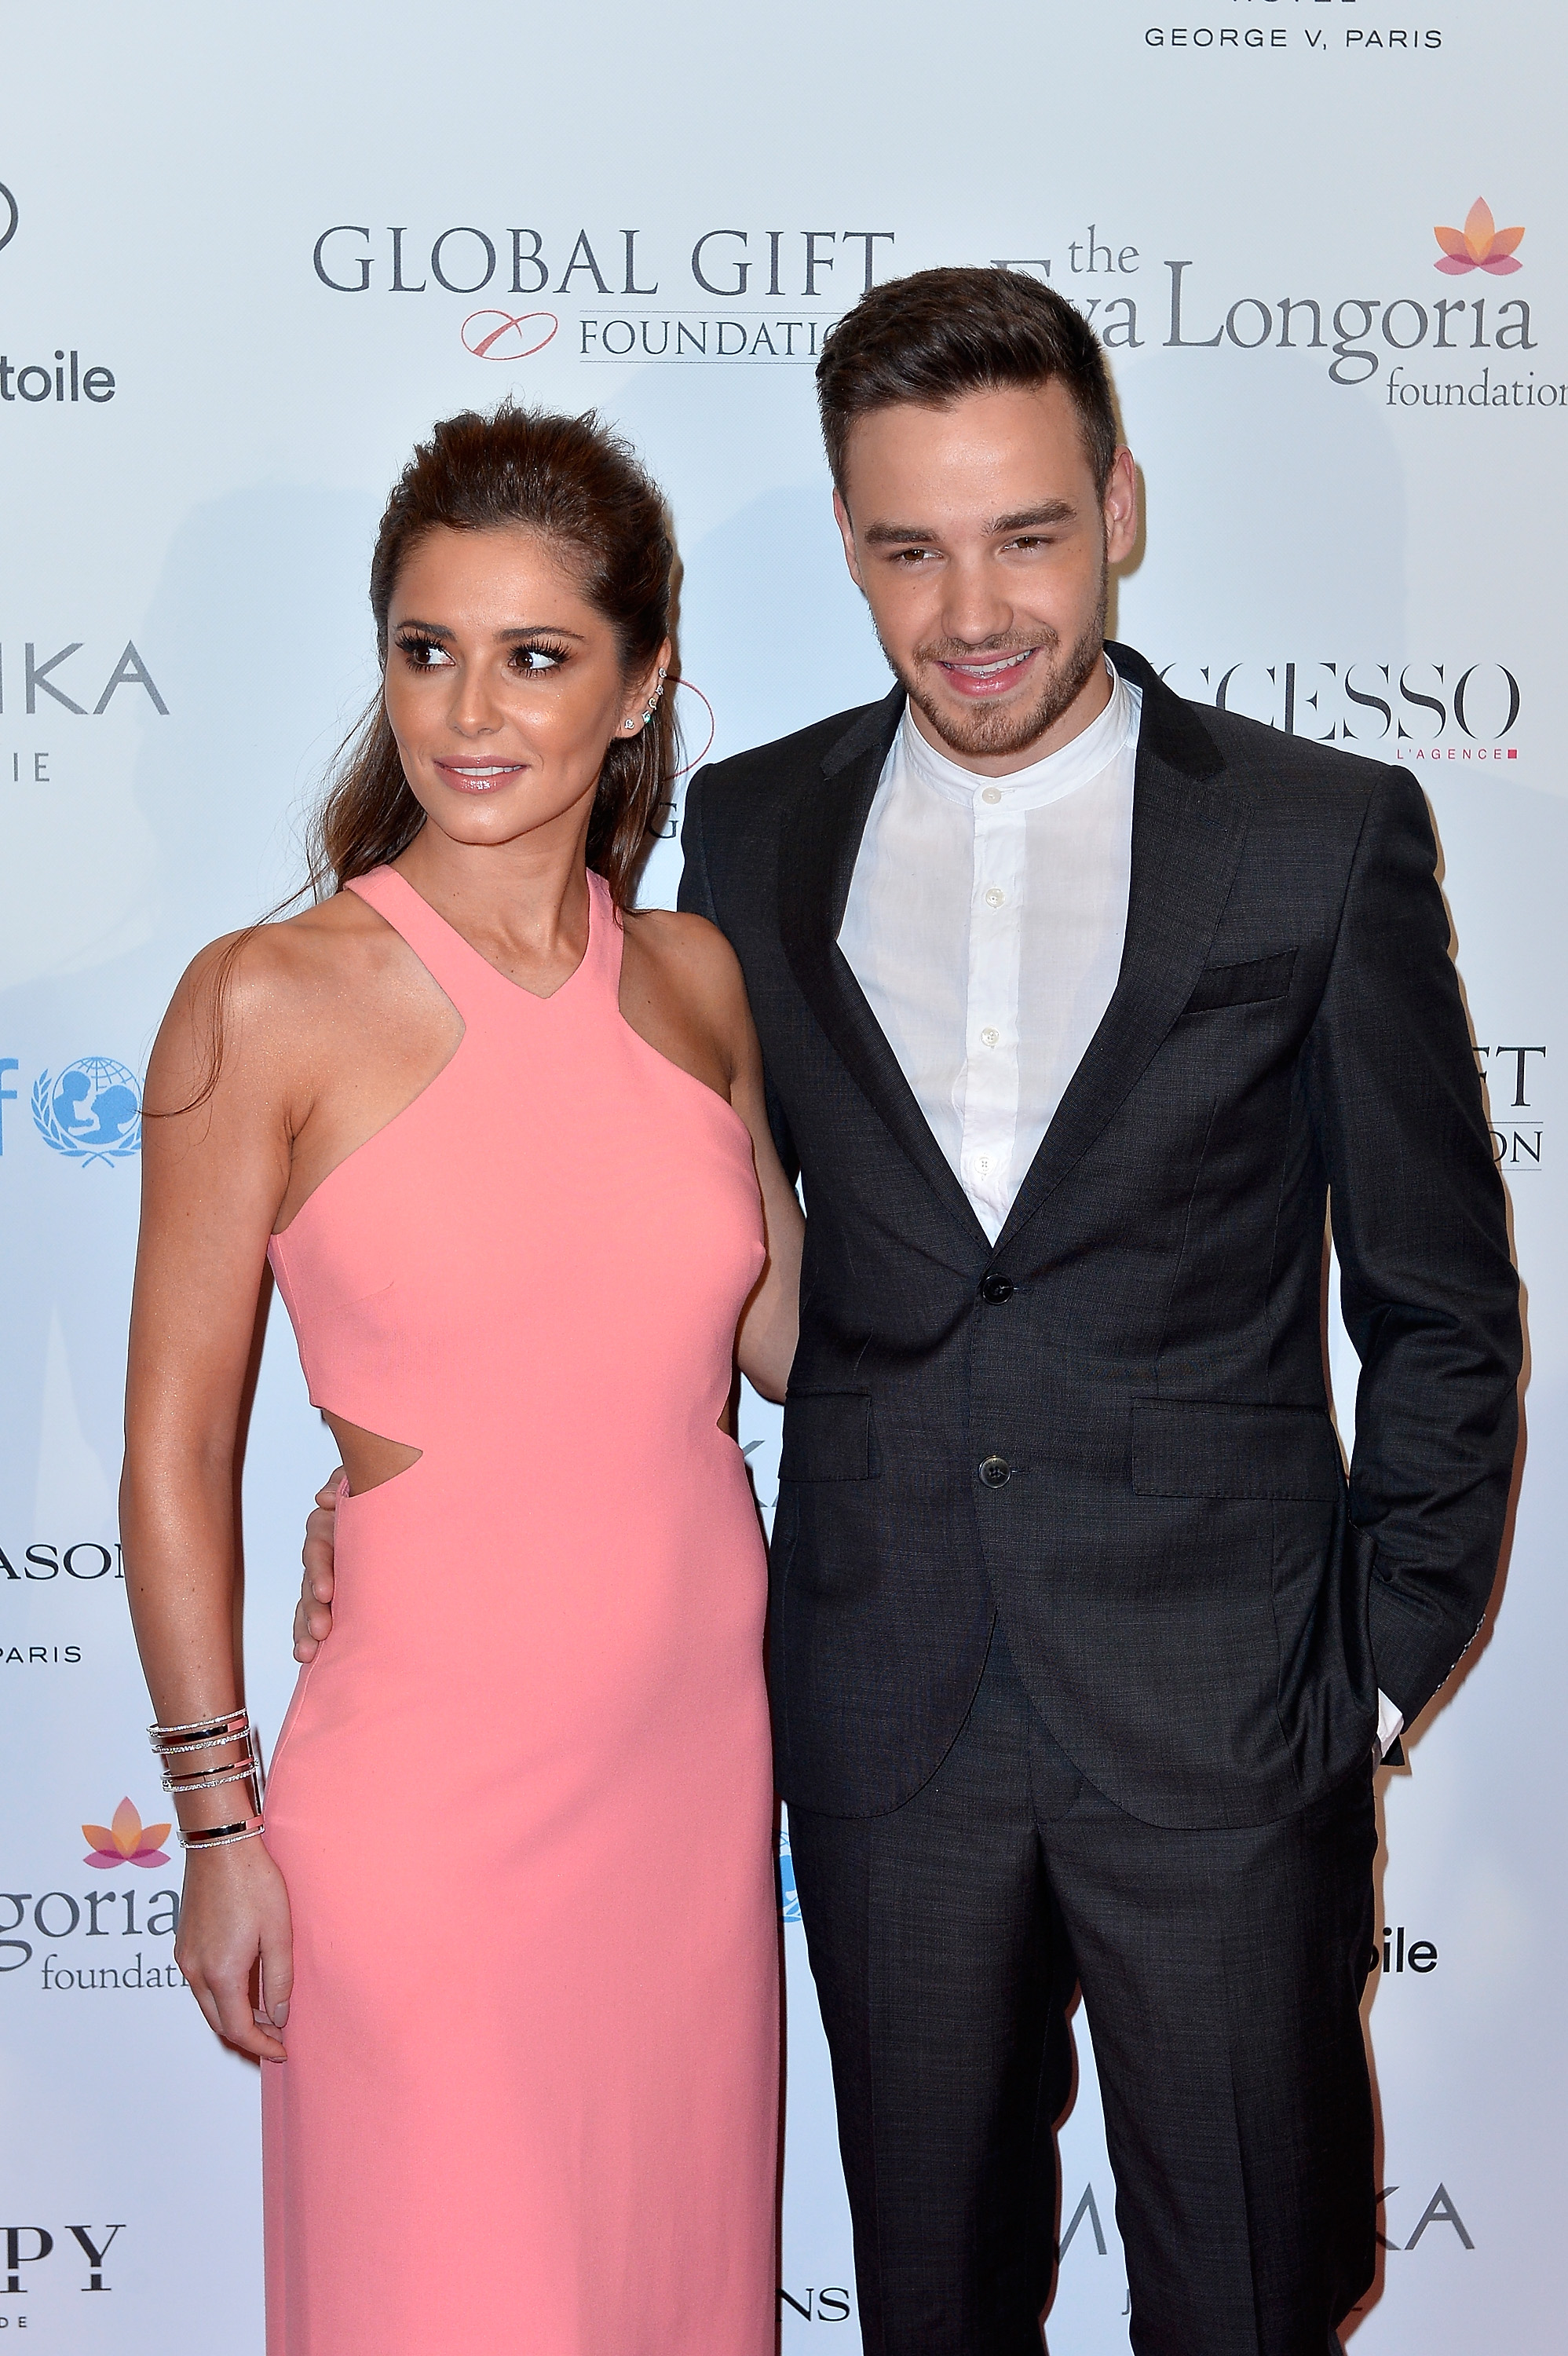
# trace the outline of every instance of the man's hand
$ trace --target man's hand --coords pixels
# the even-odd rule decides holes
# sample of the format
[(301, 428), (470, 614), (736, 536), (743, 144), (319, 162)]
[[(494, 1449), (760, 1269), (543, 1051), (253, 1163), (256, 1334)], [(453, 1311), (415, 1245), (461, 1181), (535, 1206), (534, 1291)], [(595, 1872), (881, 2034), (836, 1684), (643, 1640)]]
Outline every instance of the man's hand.
[(315, 1508), (307, 1518), (305, 1540), (302, 1554), (304, 1574), (293, 1624), (293, 1656), (299, 1663), (309, 1665), (331, 1632), (336, 1501), (347, 1479), (341, 1466), (335, 1469), (316, 1495)]

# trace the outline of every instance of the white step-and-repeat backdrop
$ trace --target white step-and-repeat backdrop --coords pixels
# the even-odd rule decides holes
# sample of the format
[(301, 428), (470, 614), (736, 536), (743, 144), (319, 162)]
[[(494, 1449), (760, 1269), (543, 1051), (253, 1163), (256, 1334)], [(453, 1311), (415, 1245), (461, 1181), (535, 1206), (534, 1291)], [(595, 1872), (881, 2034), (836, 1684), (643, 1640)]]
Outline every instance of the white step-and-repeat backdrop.
[[(5, 1772), (0, 1827), (0, 2347), (151, 2356), (187, 2344), (252, 2356), (262, 2347), (256, 2074), (208, 2035), (170, 1961), (179, 1877), (152, 1762), (115, 1539), (123, 1351), (136, 1215), (139, 1078), (168, 991), (199, 943), (259, 914), (298, 881), (301, 823), (331, 747), (374, 685), (366, 563), (385, 489), (434, 417), (507, 394), (618, 420), (670, 492), (684, 560), (680, 702), (692, 752), (730, 753), (884, 691), (885, 672), (838, 552), (814, 420), (811, 365), (826, 327), (867, 284), (928, 263), (997, 261), (1048, 277), (1104, 334), (1147, 494), (1147, 530), (1115, 621), (1186, 694), (1410, 767), (1429, 796), (1531, 1311), (1530, 1459), (1496, 1627), (1382, 1785), (1388, 1846), (1368, 2014), (1381, 2095), (1383, 2270), (1354, 2344), (1368, 2356), (1559, 2347), (1563, 2075), (1558, 1687), (1568, 1640), (1559, 1548), (1565, 1452), (1562, 895), (1568, 862), (1559, 635), (1568, 369), (1560, 10), (1533, 0), (1120, 0), (977, 16), (925, 0), (564, 8), (278, 1), (263, 11), (75, 0), (7, 17), (0, 42), (0, 1689)], [(270, 1735), (286, 1705), (301, 1516), (333, 1455), (276, 1312), (257, 1388), (247, 1457), (247, 1633), (251, 1701)], [(791, 2077), (780, 2326), (784, 2351), (859, 2347), (827, 2070), (799, 1928), (788, 1926)], [(1081, 2091), (1063, 2138), (1062, 2266), (1049, 2344), (1073, 2356), (1125, 2349), (1125, 2279), (1083, 2019)], [(381, 1826), (388, 1972), (453, 1907), (486, 1940), (484, 1901)], [(759, 1498), (773, 1498), (778, 1419), (747, 1402)], [(462, 1565), (431, 1561), (430, 1612), (464, 1611)], [(661, 1905), (658, 1825), (650, 1822), (638, 1909)], [(656, 849), (645, 894), (673, 899), (679, 851)], [(1346, 1423), (1354, 1376), (1341, 1336), (1333, 1352)], [(462, 2246), (431, 2247), (432, 2271), (461, 2274)], [(516, 2348), (528, 2349), (529, 2289), (518, 2281)], [(505, 1189), (478, 1144), (474, 1184)]]

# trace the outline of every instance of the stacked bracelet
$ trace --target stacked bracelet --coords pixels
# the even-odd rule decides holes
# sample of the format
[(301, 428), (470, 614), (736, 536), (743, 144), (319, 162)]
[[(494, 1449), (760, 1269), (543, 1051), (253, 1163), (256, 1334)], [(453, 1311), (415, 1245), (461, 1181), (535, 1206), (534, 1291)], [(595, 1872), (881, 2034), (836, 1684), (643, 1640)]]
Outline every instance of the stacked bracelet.
[(251, 1726), (248, 1709), (240, 1709), (177, 1725), (155, 1724), (147, 1730), (152, 1749), (162, 1756), (208, 1747), (247, 1736)]
[[(165, 1772), (162, 1781), (164, 1790), (176, 1795), (203, 1792), (238, 1782), (255, 1782), (258, 1774), (257, 1762), (252, 1758), (239, 1765), (219, 1767), (187, 1775), (174, 1776)], [(259, 1800), (253, 1800), (252, 1804), (259, 1804)]]
[(182, 1826), (178, 1829), (182, 1844), (187, 1850), (201, 1849), (227, 1845), (257, 1837), (265, 1829), (261, 1815), (252, 1815), (245, 1819), (226, 1825), (196, 1829), (187, 1833)]
[[(176, 1796), (200, 1794), (233, 1783), (245, 1783), (250, 1814), (232, 1824), (178, 1830), (186, 1848), (214, 1847), (255, 1837), (264, 1829), (261, 1813), (262, 1774), (259, 1739), (244, 1708), (180, 1724), (155, 1725), (148, 1729), (150, 1743), (164, 1767), (163, 1788)], [(211, 1751), (239, 1752), (196, 1766), (193, 1755)]]

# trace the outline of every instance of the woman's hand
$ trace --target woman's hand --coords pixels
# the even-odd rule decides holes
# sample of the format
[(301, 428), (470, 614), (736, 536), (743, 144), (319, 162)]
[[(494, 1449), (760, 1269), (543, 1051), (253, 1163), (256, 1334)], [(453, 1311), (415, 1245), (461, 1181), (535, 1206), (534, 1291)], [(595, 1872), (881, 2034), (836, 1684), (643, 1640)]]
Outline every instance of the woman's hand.
[(337, 1466), (316, 1494), (315, 1509), (307, 1518), (305, 1541), (302, 1554), (304, 1573), (293, 1622), (293, 1658), (303, 1665), (310, 1665), (331, 1632), (335, 1566), (336, 1511), (339, 1497), (347, 1483), (342, 1466)]
[[(280, 2062), (287, 2057), (279, 2035), (287, 2019), (293, 1978), (292, 1924), (288, 1896), (283, 1875), (258, 1837), (188, 1854), (175, 1957), (211, 2028), (235, 2049), (259, 2059)], [(261, 2009), (252, 2007), (252, 1979)]]

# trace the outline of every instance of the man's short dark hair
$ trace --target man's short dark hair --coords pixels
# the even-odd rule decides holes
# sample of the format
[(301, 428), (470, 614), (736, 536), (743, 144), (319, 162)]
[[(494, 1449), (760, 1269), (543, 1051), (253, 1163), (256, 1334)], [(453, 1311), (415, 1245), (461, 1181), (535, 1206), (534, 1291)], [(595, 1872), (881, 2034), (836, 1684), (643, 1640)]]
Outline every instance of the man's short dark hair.
[(827, 336), (816, 372), (823, 434), (834, 485), (843, 493), (848, 438), (853, 423), (877, 410), (905, 403), (943, 407), (971, 392), (1061, 381), (1078, 412), (1097, 489), (1103, 496), (1119, 440), (1104, 353), (1087, 321), (1063, 296), (1021, 272), (997, 267), (931, 268), (869, 289)]

